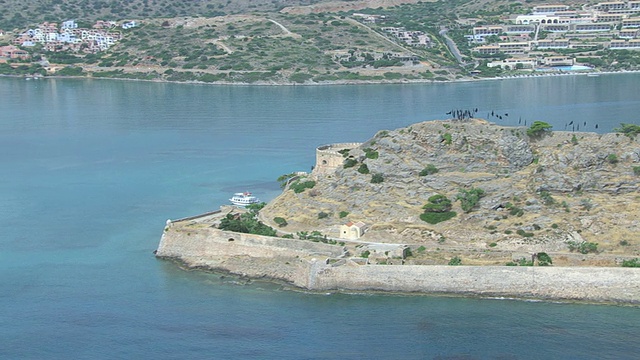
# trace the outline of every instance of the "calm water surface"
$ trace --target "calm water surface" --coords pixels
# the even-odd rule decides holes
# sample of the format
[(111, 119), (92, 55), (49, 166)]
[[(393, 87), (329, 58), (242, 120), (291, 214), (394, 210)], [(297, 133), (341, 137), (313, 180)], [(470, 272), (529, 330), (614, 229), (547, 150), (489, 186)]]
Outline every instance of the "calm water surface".
[(0, 359), (138, 358), (303, 359), (370, 358), (439, 359), (531, 359), (554, 358), (579, 359), (634, 359), (640, 350), (637, 340), (640, 312), (637, 308), (481, 299), (361, 294), (310, 294), (285, 290), (279, 285), (257, 282), (247, 286), (221, 275), (184, 271), (174, 264), (153, 258), (165, 220), (215, 209), (235, 191), (251, 190), (267, 201), (280, 193), (275, 179), (282, 174), (312, 167), (315, 147), (324, 143), (367, 140), (381, 129), (396, 129), (419, 121), (444, 118), (448, 110), (478, 108), (481, 117), (493, 111), (504, 116), (490, 120), (507, 125), (544, 120), (561, 130), (571, 121), (590, 131), (609, 131), (621, 122), (636, 123), (640, 111), (639, 74), (592, 77), (574, 76), (448, 84), (301, 87), (229, 87), (86, 80), (25, 80), (0, 78), (0, 336)]

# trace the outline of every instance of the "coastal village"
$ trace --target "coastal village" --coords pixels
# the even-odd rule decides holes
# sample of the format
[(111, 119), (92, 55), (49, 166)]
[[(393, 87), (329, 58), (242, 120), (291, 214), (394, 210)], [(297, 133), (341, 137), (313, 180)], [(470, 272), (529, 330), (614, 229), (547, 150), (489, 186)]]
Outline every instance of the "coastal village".
[[(383, 80), (446, 80), (496, 76), (508, 74), (526, 74), (534, 71), (558, 73), (587, 71), (636, 70), (628, 67), (636, 63), (637, 53), (624, 53), (629, 50), (640, 50), (640, 1), (616, 1), (612, 2), (572, 2), (568, 4), (543, 4), (527, 7), (527, 3), (514, 3), (496, 12), (476, 12), (476, 17), (459, 16), (453, 23), (431, 24), (440, 30), (428, 31), (398, 20), (398, 16), (382, 8), (370, 12), (366, 8), (330, 16), (334, 25), (358, 24), (362, 29), (351, 29), (352, 33), (368, 33), (396, 46), (383, 50), (370, 50), (376, 47), (338, 46), (323, 53), (332, 60), (333, 71), (342, 72), (337, 78)], [(68, 66), (82, 65), (82, 59), (91, 54), (109, 54), (113, 47), (127, 37), (133, 39), (136, 35), (134, 30), (155, 23), (151, 18), (121, 21), (99, 20), (89, 25), (78, 20), (65, 20), (60, 23), (46, 22), (25, 30), (0, 31), (0, 56), (0, 61), (16, 68), (31, 61), (39, 61), (51, 73)], [(154, 70), (156, 74), (139, 74), (144, 78), (160, 79), (164, 77), (172, 78), (198, 79), (207, 73), (218, 74), (203, 77), (204, 81), (228, 78), (233, 83), (229, 68), (238, 74), (249, 73), (258, 79), (273, 77), (279, 71), (296, 83), (317, 82), (336, 77), (314, 75), (290, 74), (285, 70), (252, 69), (253, 65), (218, 65), (225, 59), (235, 56), (242, 48), (238, 42), (251, 42), (283, 35), (245, 35), (231, 21), (227, 35), (212, 39), (201, 39), (202, 43), (210, 47), (212, 56), (198, 55), (206, 64), (195, 65), (185, 50), (177, 57), (140, 56), (135, 62), (119, 56), (117, 71), (133, 72), (141, 69)], [(191, 22), (204, 24), (200, 28), (213, 27), (207, 19), (165, 19), (160, 27), (164, 29), (184, 29)], [(46, 56), (54, 53), (70, 54), (78, 58), (70, 65), (48, 61)], [(103, 61), (96, 65), (93, 60), (94, 71), (105, 71), (114, 67), (115, 61)], [(281, 23), (268, 18), (264, 21), (277, 23), (284, 36), (301, 37)], [(400, 74), (381, 77), (377, 69)], [(202, 73), (193, 75), (189, 70), (195, 67)], [(355, 40), (356, 44), (367, 45), (364, 40)], [(625, 63), (618, 60), (621, 56), (629, 59)], [(431, 58), (433, 54), (450, 60)], [(303, 19), (312, 15), (297, 15)], [(611, 53), (623, 54), (611, 57)]]

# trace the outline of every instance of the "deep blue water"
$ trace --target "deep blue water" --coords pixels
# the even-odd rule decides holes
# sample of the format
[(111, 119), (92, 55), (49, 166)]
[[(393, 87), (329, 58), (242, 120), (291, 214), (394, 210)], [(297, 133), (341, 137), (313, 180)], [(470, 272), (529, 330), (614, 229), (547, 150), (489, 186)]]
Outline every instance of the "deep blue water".
[(25, 80), (0, 77), (0, 359), (90, 359), (119, 358), (324, 359), (364, 358), (441, 359), (636, 359), (640, 311), (632, 307), (442, 297), (359, 294), (311, 294), (283, 289), (280, 285), (258, 282), (246, 286), (232, 277), (182, 270), (176, 265), (153, 257), (165, 220), (216, 209), (234, 192), (250, 190), (266, 201), (278, 194), (277, 176), (312, 167), (316, 145), (335, 142), (367, 140), (380, 129), (395, 129), (419, 121), (444, 118), (448, 110), (478, 108), (481, 117), (493, 111), (504, 116), (489, 120), (510, 125), (537, 120), (547, 121), (561, 131), (571, 120), (590, 131), (609, 131), (621, 122), (637, 123), (640, 110), (639, 74), (597, 76), (555, 77), (449, 84), (295, 87), (234, 87), (91, 80)]

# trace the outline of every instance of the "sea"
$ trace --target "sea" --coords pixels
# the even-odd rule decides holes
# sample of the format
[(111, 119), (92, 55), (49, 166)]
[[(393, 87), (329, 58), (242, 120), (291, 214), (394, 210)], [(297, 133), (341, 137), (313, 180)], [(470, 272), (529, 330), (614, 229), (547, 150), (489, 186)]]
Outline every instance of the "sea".
[(597, 76), (561, 76), (451, 83), (320, 86), (228, 86), (80, 79), (39, 79), (0, 78), (0, 359), (637, 359), (640, 355), (640, 308), (629, 306), (487, 298), (370, 293), (304, 292), (283, 284), (248, 280), (225, 274), (186, 270), (178, 264), (153, 257), (166, 220), (212, 211), (227, 203), (233, 192), (250, 191), (266, 202), (279, 194), (278, 176), (295, 171), (311, 171), (317, 146), (330, 143), (366, 141), (380, 130), (402, 128), (421, 121), (448, 118), (450, 110), (468, 110), (497, 124), (519, 126), (538, 120), (552, 124), (555, 130), (609, 132), (621, 123), (638, 123), (640, 74), (625, 73)]

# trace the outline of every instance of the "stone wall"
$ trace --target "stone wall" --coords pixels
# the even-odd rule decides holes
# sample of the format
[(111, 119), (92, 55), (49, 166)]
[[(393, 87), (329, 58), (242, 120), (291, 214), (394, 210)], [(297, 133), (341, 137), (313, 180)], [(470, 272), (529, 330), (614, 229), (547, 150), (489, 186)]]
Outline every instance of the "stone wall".
[(341, 259), (344, 250), (340, 246), (304, 241), (229, 232), (207, 227), (198, 228), (174, 222), (163, 234), (157, 253), (158, 257), (178, 259), (191, 267), (201, 267), (226, 271), (247, 277), (279, 279), (310, 290), (368, 290), (402, 292), (438, 293), (545, 299), (579, 300), (601, 302), (640, 303), (640, 270), (634, 268), (572, 267), (441, 266), (399, 265), (360, 265), (349, 259)]
[(353, 290), (375, 290), (401, 292), (419, 292), (545, 299), (579, 300), (601, 302), (640, 303), (640, 270), (632, 268), (557, 267), (460, 266), (406, 266), (366, 265), (364, 266), (344, 266), (328, 267), (316, 274), (313, 282), (316, 290), (348, 289)]
[(317, 261), (326, 263), (328, 258), (336, 258), (342, 255), (343, 251), (341, 246), (297, 240), (248, 234), (224, 231), (209, 227), (197, 227), (181, 223), (172, 223), (163, 234), (155, 256), (163, 258), (168, 258), (180, 260), (190, 267), (202, 267), (227, 271), (235, 274), (252, 277), (264, 277), (283, 280), (304, 288), (308, 287), (310, 266)]

